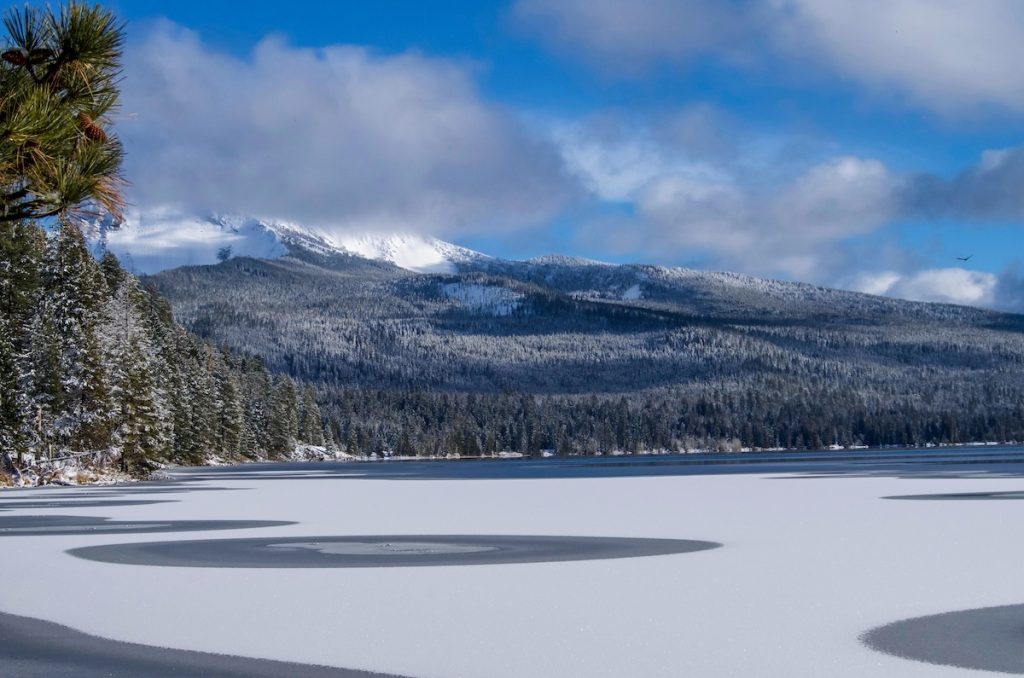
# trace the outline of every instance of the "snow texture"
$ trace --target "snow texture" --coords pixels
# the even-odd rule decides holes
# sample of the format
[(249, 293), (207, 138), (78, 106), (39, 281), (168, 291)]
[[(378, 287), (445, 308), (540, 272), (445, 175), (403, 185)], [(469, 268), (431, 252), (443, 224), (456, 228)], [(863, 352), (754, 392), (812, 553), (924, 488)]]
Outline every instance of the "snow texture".
[(642, 290), (640, 284), (634, 284), (623, 292), (622, 296), (623, 300), (638, 300), (642, 298)]
[(344, 237), (336, 240), (339, 247), (343, 250), (371, 260), (386, 261), (406, 270), (422, 273), (457, 273), (457, 263), (486, 258), (486, 256), (468, 249), (430, 237), (426, 237), (413, 234), (381, 235), (365, 234)]
[[(907, 660), (873, 651), (857, 640), (864, 631), (907, 617), (1021, 602), (1020, 569), (1024, 546), (1007, 528), (1024, 520), (1024, 501), (892, 501), (889, 494), (1020, 491), (1019, 478), (903, 479), (886, 477), (794, 478), (739, 475), (553, 480), (426, 480), (314, 479), (297, 474), (294, 480), (219, 480), (216, 485), (250, 490), (179, 493), (180, 503), (81, 510), (123, 520), (254, 519), (299, 521), (293, 526), (205, 533), (204, 537), (299, 537), (328, 534), (534, 534), (657, 537), (721, 541), (723, 548), (681, 555), (584, 562), (424, 568), (274, 570), (173, 568), (101, 564), (65, 556), (64, 549), (105, 543), (167, 540), (167, 535), (6, 537), (0, 552), (0, 568), (11, 577), (0, 605), (3, 611), (53, 621), (104, 637), (156, 645), (441, 678), (460, 676), (563, 678), (571, 676), (673, 678), (677, 676), (787, 678), (795, 676), (953, 678), (965, 671)], [(65, 490), (13, 491), (54, 495)]]
[(467, 283), (449, 283), (440, 285), (440, 291), (447, 298), (455, 301), (465, 308), (496, 317), (510, 315), (518, 309), (523, 298), (522, 294), (500, 286), (496, 286)]

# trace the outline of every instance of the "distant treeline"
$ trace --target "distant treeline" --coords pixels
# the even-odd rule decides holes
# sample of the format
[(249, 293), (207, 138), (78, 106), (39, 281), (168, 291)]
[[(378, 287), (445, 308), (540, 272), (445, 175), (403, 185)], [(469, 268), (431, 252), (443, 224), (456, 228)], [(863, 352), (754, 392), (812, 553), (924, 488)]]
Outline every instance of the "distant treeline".
[[(945, 406), (905, 400), (888, 403), (843, 387), (799, 389), (783, 380), (765, 379), (761, 386), (741, 393), (731, 388), (663, 389), (625, 396), (558, 396), (509, 393), (475, 394), (340, 388), (320, 392), (330, 437), (352, 454), (441, 455), (445, 454), (478, 455), (509, 451), (532, 455), (547, 451), (563, 455), (659, 450), (676, 451), (699, 449), (727, 451), (745, 448), (821, 449), (831, 445), (904, 446), (982, 441), (1024, 441), (1024, 404), (1017, 389), (1005, 392), (1005, 407), (968, 407), (954, 414)], [(790, 394), (780, 400), (774, 393)]]
[(38, 460), (86, 452), (99, 452), (131, 473), (145, 473), (154, 462), (199, 463), (214, 456), (229, 459), (274, 457), (291, 454), (297, 443), (323, 444), (322, 421), (312, 392), (285, 375), (273, 379), (260, 360), (216, 348), (175, 324), (168, 304), (121, 267), (109, 252), (97, 262), (76, 226), (64, 223), (52, 236), (32, 222), (0, 222), (0, 455), (7, 466), (26, 462), (29, 455)]

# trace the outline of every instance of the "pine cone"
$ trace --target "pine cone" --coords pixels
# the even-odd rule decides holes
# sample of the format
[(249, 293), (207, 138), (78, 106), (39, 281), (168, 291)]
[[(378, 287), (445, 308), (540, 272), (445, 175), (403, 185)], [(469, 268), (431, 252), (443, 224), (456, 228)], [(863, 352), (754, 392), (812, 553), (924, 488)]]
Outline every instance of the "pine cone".
[(3, 52), (0, 56), (3, 60), (17, 66), (24, 66), (28, 63), (28, 59), (24, 51), (20, 49), (12, 49)]
[(84, 134), (89, 140), (97, 142), (106, 142), (108, 138), (106, 132), (87, 114), (83, 112), (79, 114), (78, 119), (82, 130)]

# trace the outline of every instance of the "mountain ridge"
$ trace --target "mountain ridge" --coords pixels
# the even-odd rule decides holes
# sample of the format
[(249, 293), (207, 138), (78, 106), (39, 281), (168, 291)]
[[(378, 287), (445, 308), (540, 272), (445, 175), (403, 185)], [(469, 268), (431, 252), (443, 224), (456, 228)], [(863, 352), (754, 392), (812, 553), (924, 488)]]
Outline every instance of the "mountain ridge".
[[(612, 264), (575, 256), (553, 254), (522, 260), (498, 258), (435, 238), (412, 233), (336, 233), (287, 221), (263, 219), (233, 214), (213, 214), (202, 217), (174, 210), (132, 211), (122, 223), (115, 223), (107, 216), (80, 223), (95, 253), (110, 250), (119, 256), (130, 271), (152, 275), (180, 266), (217, 264), (219, 254), (228, 247), (232, 256), (262, 259), (350, 256), (388, 264), (419, 274), (449, 274), (485, 272), (554, 286), (571, 295), (601, 301), (628, 301), (651, 304), (665, 301), (666, 287), (686, 286), (691, 292), (716, 288), (710, 295), (723, 296), (722, 289), (733, 288), (732, 299), (737, 303), (745, 296), (754, 306), (769, 298), (776, 303), (795, 303), (800, 299), (834, 303), (842, 299), (842, 307), (867, 306), (892, 310), (901, 303), (935, 304), (934, 314), (948, 316), (958, 314), (949, 308), (977, 308), (939, 302), (915, 302), (796, 281), (785, 281), (742, 274), (638, 263)], [(850, 299), (894, 300), (895, 302), (851, 304)], [(604, 281), (588, 288), (586, 280)], [(707, 311), (708, 306), (693, 305)]]
[(478, 257), (457, 262), (455, 272), (418, 273), (336, 249), (309, 247), (294, 239), (285, 255), (273, 259), (233, 257), (219, 264), (176, 268), (146, 278), (170, 301), (176, 318), (205, 339), (260, 356), (269, 369), (313, 383), (335, 440), (350, 441), (356, 450), (423, 449), (432, 452), (564, 449), (581, 453), (636, 449), (819, 447), (835, 444), (876, 445), (1024, 439), (1024, 316), (970, 307), (907, 301), (810, 285), (642, 264), (596, 265), (563, 258), (517, 261)]

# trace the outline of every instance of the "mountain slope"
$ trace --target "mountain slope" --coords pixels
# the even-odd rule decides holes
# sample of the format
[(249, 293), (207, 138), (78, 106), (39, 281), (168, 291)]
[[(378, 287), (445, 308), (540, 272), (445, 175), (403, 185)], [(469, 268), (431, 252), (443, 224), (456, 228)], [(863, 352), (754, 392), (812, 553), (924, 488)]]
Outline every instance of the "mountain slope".
[[(690, 375), (787, 347), (783, 353), (825, 355), (840, 363), (857, 355), (869, 361), (865, 368), (891, 370), (899, 363), (955, 365), (975, 361), (998, 363), (994, 355), (1024, 356), (1024, 318), (975, 309), (909, 302), (803, 286), (756, 287), (649, 267), (598, 268), (588, 279), (578, 268), (521, 266), (444, 275), (419, 275), (356, 257), (335, 255), (315, 262), (289, 256), (271, 261), (238, 258), (214, 267), (191, 267), (163, 273), (151, 279), (172, 302), (179, 318), (208, 337), (257, 351), (275, 367), (287, 367), (305, 378), (327, 380), (338, 385), (417, 386), (488, 391), (510, 389), (538, 392), (562, 392), (640, 390), (657, 383), (690, 381)], [(700, 338), (700, 350), (678, 350), (684, 337)], [(644, 291), (641, 299), (622, 298), (636, 285)], [(600, 379), (593, 379), (595, 366), (602, 365)]]
[(386, 262), (293, 244), (288, 255), (271, 260), (234, 258), (222, 264), (169, 270), (148, 279), (171, 301), (177, 317), (201, 336), (260, 355), (269, 367), (314, 382), (337, 439), (390, 450), (413, 437), (432, 451), (565, 448), (579, 452), (711, 444), (796, 447), (841, 444), (901, 444), (979, 439), (1024, 439), (1024, 317), (971, 308), (903, 301), (800, 284), (652, 266), (618, 266), (558, 258), (519, 263), (479, 257), (454, 262), (456, 273), (418, 274)]
[(441, 274), (482, 273), (533, 284), (583, 300), (625, 304), (688, 313), (695, 316), (740, 319), (748, 308), (756, 320), (819, 317), (833, 315), (838, 322), (881, 322), (886, 319), (928, 319), (946, 321), (999, 322), (988, 312), (960, 306), (933, 304), (909, 304), (901, 300), (858, 294), (802, 283), (776, 281), (735, 274), (646, 265), (614, 265), (576, 257), (554, 255), (519, 261), (498, 259), (434, 238), (413, 234), (338, 234), (293, 223), (233, 215), (194, 216), (171, 211), (135, 212), (116, 226), (107, 218), (85, 223), (83, 230), (96, 252), (107, 249), (118, 255), (130, 269), (143, 273), (156, 273), (186, 265), (216, 264), (219, 251), (230, 247), (230, 256), (275, 259), (286, 256), (314, 262), (348, 256), (389, 264), (411, 272)]

